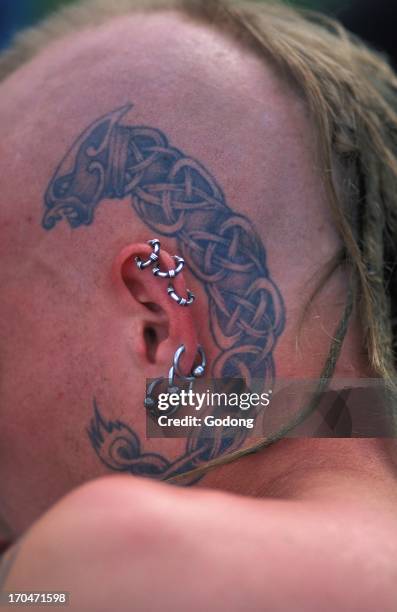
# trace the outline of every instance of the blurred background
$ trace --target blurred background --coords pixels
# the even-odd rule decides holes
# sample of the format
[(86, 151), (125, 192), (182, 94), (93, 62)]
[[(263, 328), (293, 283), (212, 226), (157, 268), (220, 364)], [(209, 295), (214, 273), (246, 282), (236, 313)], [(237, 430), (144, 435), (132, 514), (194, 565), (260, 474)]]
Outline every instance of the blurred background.
[[(289, 0), (287, 3), (319, 10), (337, 18), (350, 30), (378, 49), (387, 52), (396, 67), (397, 64), (397, 38), (395, 31), (397, 8), (397, 0)], [(8, 46), (16, 32), (22, 28), (32, 25), (60, 6), (76, 2), (76, 0), (0, 0), (0, 49)]]

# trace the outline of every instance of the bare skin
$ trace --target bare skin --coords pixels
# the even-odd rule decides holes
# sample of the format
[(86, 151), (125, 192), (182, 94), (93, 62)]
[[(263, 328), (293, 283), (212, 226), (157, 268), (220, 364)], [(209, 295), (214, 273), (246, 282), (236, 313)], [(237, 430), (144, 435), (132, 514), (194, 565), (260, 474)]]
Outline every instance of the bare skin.
[[(74, 229), (63, 219), (48, 231), (43, 227), (44, 195), (68, 149), (91, 123), (132, 101), (134, 106), (120, 120), (121, 127), (149, 126), (166, 134), (171, 146), (200, 161), (222, 187), (229, 208), (254, 224), (266, 251), (268, 270), (285, 306), (285, 324), (271, 352), (277, 378), (318, 378), (346, 297), (347, 275), (338, 271), (317, 298), (296, 341), (305, 301), (324, 266), (340, 247), (316, 163), (315, 136), (305, 106), (265, 62), (220, 33), (175, 14), (121, 17), (98, 29), (74, 35), (53, 44), (0, 85), (0, 155), (3, 162), (0, 255), (2, 259), (0, 319), (1, 347), (0, 522), (17, 538), (25, 534), (4, 589), (69, 589), (76, 610), (126, 609), (132, 598), (138, 609), (157, 609), (152, 594), (172, 610), (205, 609), (218, 600), (217, 609), (317, 610), (320, 602), (323, 610), (391, 610), (395, 594), (393, 564), (397, 527), (393, 512), (397, 496), (392, 447), (379, 440), (283, 440), (262, 453), (210, 472), (192, 489), (182, 490), (129, 475), (108, 477), (109, 467), (100, 461), (87, 436), (95, 397), (108, 421), (120, 420), (136, 432), (146, 453), (158, 453), (171, 462), (183, 454), (184, 440), (145, 440), (145, 379), (165, 375), (177, 346), (186, 344), (183, 369), (190, 371), (198, 342), (204, 346), (211, 369), (220, 355), (209, 324), (211, 316), (205, 287), (194, 273), (191, 259), (175, 286), (182, 295), (188, 286), (198, 296), (192, 308), (181, 309), (169, 299), (163, 285), (130, 264), (136, 255), (147, 256), (153, 231), (131, 206), (131, 197), (103, 197), (95, 209), (93, 221)], [(372, 376), (361, 342), (359, 322), (353, 320), (337, 368), (338, 377)], [(180, 246), (179, 238), (162, 236), (162, 265), (170, 265)], [(183, 588), (175, 589), (176, 577), (183, 576)]]
[(384, 503), (368, 503), (366, 486), (358, 487), (350, 480), (352, 496), (332, 502), (329, 495), (321, 498), (258, 500), (218, 492), (177, 489), (161, 484), (115, 476), (91, 482), (67, 496), (37, 523), (24, 538), (6, 585), (7, 591), (69, 590), (71, 609), (97, 612), (111, 609), (164, 610), (226, 610), (313, 611), (358, 610), (394, 610), (396, 539), (391, 537), (396, 527), (394, 509)]

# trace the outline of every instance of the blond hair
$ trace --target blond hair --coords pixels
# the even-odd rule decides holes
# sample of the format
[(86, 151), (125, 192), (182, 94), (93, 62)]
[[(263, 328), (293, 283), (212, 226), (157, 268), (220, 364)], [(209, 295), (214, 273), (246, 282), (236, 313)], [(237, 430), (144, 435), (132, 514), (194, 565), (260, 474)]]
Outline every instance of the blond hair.
[[(75, 6), (64, 8), (41, 25), (18, 35), (12, 47), (0, 57), (0, 80), (4, 78), (54, 40), (74, 31), (105, 22), (111, 17), (140, 9), (177, 9), (203, 19), (229, 31), (275, 65), (281, 74), (297, 88), (306, 101), (316, 127), (325, 183), (336, 226), (342, 239), (344, 248), (330, 265), (328, 277), (338, 265), (347, 264), (351, 271), (351, 287), (342, 319), (335, 333), (328, 358), (324, 366), (318, 392), (296, 421), (274, 435), (250, 447), (220, 458), (193, 472), (198, 473), (264, 447), (280, 438), (313, 410), (320, 393), (333, 373), (353, 308), (360, 314), (370, 366), (394, 390), (396, 332), (397, 276), (397, 140), (397, 79), (384, 57), (372, 51), (349, 34), (335, 21), (311, 12), (295, 10), (279, 4), (226, 0), (119, 0), (111, 3), (106, 0), (87, 0)], [(335, 167), (342, 178), (342, 184), (337, 180)]]

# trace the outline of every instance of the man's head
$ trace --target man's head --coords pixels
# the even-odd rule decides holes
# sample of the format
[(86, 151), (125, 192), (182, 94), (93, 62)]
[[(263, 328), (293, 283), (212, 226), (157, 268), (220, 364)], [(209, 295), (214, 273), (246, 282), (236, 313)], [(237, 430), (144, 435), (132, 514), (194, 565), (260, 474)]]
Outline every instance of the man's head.
[[(364, 304), (364, 332), (371, 323), (368, 360), (357, 316), (352, 319), (338, 366), (340, 376), (368, 375), (373, 364), (382, 375), (391, 371), (391, 338), (383, 284), (383, 253), (376, 240), (395, 236), (391, 186), (396, 179), (391, 127), (381, 125), (382, 118), (392, 122), (387, 79), (393, 77), (381, 61), (341, 36), (306, 22), (286, 9), (252, 5), (245, 9), (203, 2), (202, 17), (211, 6), (215, 24), (184, 8), (144, 12), (135, 2), (122, 3), (108, 14), (108, 3), (92, 2), (60, 14), (39, 31), (26, 36), (1, 63), (0, 129), (2, 202), (0, 213), (1, 298), (0, 313), (1, 346), (0, 513), (16, 533), (71, 487), (113, 469), (163, 479), (194, 468), (229, 451), (184, 440), (145, 440), (145, 379), (166, 375), (177, 347), (185, 344), (182, 366), (186, 374), (193, 365), (198, 343), (205, 347), (211, 376), (261, 377), (267, 386), (277, 377), (319, 377), (328, 356), (333, 335), (338, 327), (334, 349), (340, 347), (350, 308), (348, 292), (352, 271)], [(173, 254), (183, 255), (187, 263), (175, 286), (181, 295), (188, 287), (198, 296), (193, 306), (182, 309), (167, 296), (167, 282), (137, 268), (133, 258), (150, 254), (148, 239), (161, 239), (163, 265), (171, 267)], [(307, 302), (327, 269), (333, 272), (301, 324)], [(387, 258), (394, 253), (389, 239), (384, 247)], [(330, 374), (336, 357), (335, 349), (327, 363)], [(350, 267), (336, 265), (348, 258)]]

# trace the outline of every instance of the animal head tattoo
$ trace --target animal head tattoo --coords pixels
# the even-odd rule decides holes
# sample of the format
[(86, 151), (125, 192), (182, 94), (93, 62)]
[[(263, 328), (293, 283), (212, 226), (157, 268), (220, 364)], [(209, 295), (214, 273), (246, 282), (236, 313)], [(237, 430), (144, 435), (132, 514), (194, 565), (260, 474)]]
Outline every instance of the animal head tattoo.
[[(209, 326), (219, 353), (212, 366), (212, 376), (218, 378), (243, 378), (249, 383), (253, 378), (263, 380), (264, 385), (271, 386), (275, 378), (274, 349), (285, 324), (285, 307), (279, 290), (270, 275), (267, 265), (265, 249), (251, 221), (246, 217), (233, 211), (227, 203), (224, 193), (214, 178), (201, 163), (170, 144), (164, 133), (155, 128), (144, 126), (132, 126), (125, 122), (125, 116), (132, 106), (128, 104), (96, 120), (81, 133), (58, 166), (45, 194), (45, 209), (42, 221), (43, 229), (51, 230), (64, 219), (74, 230), (93, 223), (96, 209), (104, 199), (122, 200), (128, 197), (135, 212), (154, 234), (170, 237), (177, 241), (178, 251), (189, 264), (190, 269), (203, 286), (207, 295), (210, 315)], [(101, 418), (96, 411), (96, 423)]]

